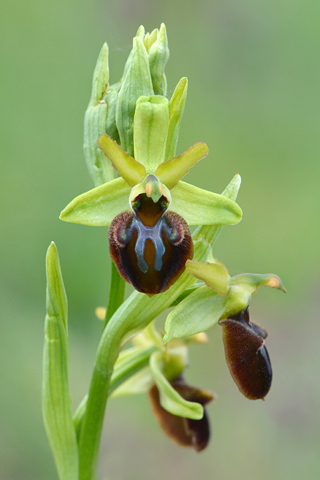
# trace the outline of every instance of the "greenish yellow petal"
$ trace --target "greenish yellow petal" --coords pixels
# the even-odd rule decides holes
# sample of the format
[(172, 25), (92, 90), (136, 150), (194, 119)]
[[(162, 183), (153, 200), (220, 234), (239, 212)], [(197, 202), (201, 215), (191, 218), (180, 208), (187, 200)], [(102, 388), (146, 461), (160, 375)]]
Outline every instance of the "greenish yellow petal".
[(171, 190), (189, 171), (189, 169), (202, 159), (207, 156), (208, 152), (208, 148), (206, 144), (201, 142), (195, 144), (182, 154), (178, 156), (172, 158), (160, 164), (156, 170), (155, 174), (160, 180), (163, 183)]
[(111, 161), (114, 167), (122, 178), (132, 187), (139, 183), (143, 180), (146, 175), (146, 170), (144, 166), (129, 155), (121, 149), (117, 142), (111, 139), (108, 135), (104, 134), (99, 138), (98, 143), (99, 147), (104, 153)]

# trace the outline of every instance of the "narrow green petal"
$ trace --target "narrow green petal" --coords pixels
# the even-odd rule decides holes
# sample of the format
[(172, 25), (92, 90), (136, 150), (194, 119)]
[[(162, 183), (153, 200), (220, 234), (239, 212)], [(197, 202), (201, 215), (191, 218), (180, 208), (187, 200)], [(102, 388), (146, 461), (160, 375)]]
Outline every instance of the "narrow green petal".
[(195, 402), (190, 402), (182, 398), (174, 388), (170, 384), (164, 376), (162, 372), (163, 364), (163, 354), (160, 352), (156, 352), (151, 356), (150, 363), (150, 367), (154, 377), (154, 379), (160, 394), (160, 403), (163, 408), (174, 415), (195, 420), (200, 420), (203, 416), (203, 407), (199, 404)]
[(119, 133), (121, 146), (129, 155), (134, 156), (133, 131), (133, 124), (137, 99), (143, 95), (147, 96), (154, 95), (151, 76), (149, 66), (149, 57), (141, 38), (135, 37), (133, 40), (133, 48), (127, 61), (125, 68), (121, 87), (118, 96), (117, 112), (116, 117), (117, 128)]
[(170, 209), (183, 217), (189, 225), (219, 225), (236, 224), (241, 220), (242, 212), (239, 206), (233, 201), (224, 196), (204, 190), (184, 182), (180, 181), (172, 190), (172, 202)]
[(188, 260), (186, 263), (186, 268), (189, 273), (198, 279), (203, 281), (207, 286), (211, 288), (215, 291), (220, 295), (224, 296), (227, 294), (229, 286), (229, 275), (227, 270), (222, 264), (205, 262), (205, 263)]
[(166, 334), (162, 341), (165, 343), (174, 338), (180, 338), (189, 336), (201, 332), (206, 331), (218, 322), (224, 310), (227, 296), (221, 296), (208, 287), (205, 286), (198, 289), (183, 300), (180, 304), (171, 311), (166, 320), (165, 325)]
[(171, 190), (189, 171), (189, 169), (202, 159), (207, 156), (208, 152), (208, 148), (206, 144), (201, 142), (195, 144), (182, 154), (178, 156), (172, 158), (159, 165), (157, 169), (155, 174), (160, 180), (163, 183)]
[(114, 167), (121, 177), (132, 187), (139, 183), (143, 180), (146, 175), (146, 171), (145, 167), (121, 149), (117, 142), (112, 140), (108, 135), (104, 134), (99, 138), (98, 143), (99, 147), (104, 153), (111, 161)]
[(166, 141), (167, 137), (169, 121), (169, 107), (168, 100), (164, 97), (157, 95), (158, 96), (140, 97), (136, 105), (136, 111), (134, 119), (134, 158), (146, 167), (147, 173), (154, 174), (159, 164), (165, 160)]
[(131, 189), (121, 177), (93, 189), (77, 197), (67, 205), (60, 215), (61, 220), (69, 222), (92, 226), (109, 226), (115, 216), (124, 211), (129, 210), (129, 197)]
[(75, 429), (73, 425), (71, 397), (69, 391), (68, 369), (69, 365), (69, 354), (67, 324), (67, 303), (56, 245), (52, 242), (47, 253), (46, 263), (47, 269), (47, 312), (45, 324), (45, 338), (43, 364), (43, 377), (42, 400), (43, 414), (46, 431), (59, 474), (60, 478), (66, 480), (78, 480), (78, 453)]
[(175, 156), (180, 126), (181, 121), (183, 114), (187, 95), (188, 81), (186, 77), (183, 77), (179, 82), (170, 100), (169, 105), (169, 127), (168, 132), (166, 149), (165, 160), (168, 160)]

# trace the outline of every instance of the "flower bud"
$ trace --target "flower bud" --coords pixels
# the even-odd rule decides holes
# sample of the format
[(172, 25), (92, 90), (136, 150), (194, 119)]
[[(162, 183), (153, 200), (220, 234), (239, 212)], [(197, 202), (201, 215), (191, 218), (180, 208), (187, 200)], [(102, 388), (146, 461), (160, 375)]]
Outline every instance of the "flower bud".
[(225, 320), (219, 322), (223, 330), (223, 339), (227, 364), (231, 374), (241, 393), (248, 398), (253, 400), (258, 399), (262, 399), (266, 396), (270, 389), (272, 380), (272, 370), (268, 352), (265, 346), (264, 340), (267, 336), (267, 332), (259, 326), (249, 321), (249, 316), (248, 309), (247, 309)]

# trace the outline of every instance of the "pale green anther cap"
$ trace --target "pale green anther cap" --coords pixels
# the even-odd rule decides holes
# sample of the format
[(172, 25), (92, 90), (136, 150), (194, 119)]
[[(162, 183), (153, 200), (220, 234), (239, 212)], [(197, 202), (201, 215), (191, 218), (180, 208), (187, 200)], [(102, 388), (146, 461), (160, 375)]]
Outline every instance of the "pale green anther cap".
[(146, 194), (148, 198), (152, 198), (153, 202), (156, 204), (163, 195), (168, 201), (168, 208), (171, 202), (171, 195), (169, 189), (163, 184), (159, 180), (155, 175), (150, 174), (146, 176), (144, 180), (139, 184), (132, 188), (130, 195), (130, 207), (132, 202), (136, 199), (138, 195), (142, 194)]
[(169, 101), (164, 97), (158, 95), (156, 96), (143, 96), (138, 99), (136, 109), (134, 120), (134, 158), (139, 162), (145, 166), (147, 173), (154, 174), (157, 168), (165, 159), (166, 145), (169, 123)]
[(133, 39), (133, 47), (126, 64), (125, 67), (118, 98), (116, 117), (116, 122), (122, 149), (132, 156), (134, 156), (133, 137), (133, 124), (137, 100), (141, 96), (149, 96), (154, 94), (149, 65), (149, 58), (142, 39), (142, 32), (140, 35)]

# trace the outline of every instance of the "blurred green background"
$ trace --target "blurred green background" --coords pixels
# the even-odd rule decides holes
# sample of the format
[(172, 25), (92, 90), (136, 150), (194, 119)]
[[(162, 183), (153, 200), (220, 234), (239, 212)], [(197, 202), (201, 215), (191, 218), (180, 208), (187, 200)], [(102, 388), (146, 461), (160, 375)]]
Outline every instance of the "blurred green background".
[(220, 326), (210, 331), (210, 345), (192, 347), (188, 381), (217, 391), (219, 399), (209, 407), (213, 437), (207, 450), (199, 455), (173, 445), (160, 431), (143, 396), (109, 402), (99, 464), (100, 477), (107, 480), (214, 479), (283, 480), (320, 479), (319, 282), (319, 224), (320, 28), (320, 2), (310, 1), (216, 0), (111, 1), (58, 0), (54, 2), (4, 0), (0, 19), (1, 55), (1, 277), (0, 281), (1, 311), (0, 480), (55, 480), (57, 476), (42, 424), (40, 399), (43, 328), (45, 309), (45, 252), (52, 239), (58, 246), (69, 303), (71, 350), (71, 386), (75, 405), (87, 391), (101, 326), (93, 313), (96, 305), (106, 305), (109, 265), (106, 229), (91, 228), (59, 222), (58, 213), (72, 198), (92, 187), (82, 152), (83, 116), (89, 99), (93, 69), (103, 41), (109, 42), (111, 82), (118, 81), (131, 46), (131, 41), (140, 23), (149, 31), (166, 22), (171, 56), (166, 70), (170, 95), (181, 76), (189, 77), (189, 92), (178, 148), (180, 153), (197, 141), (207, 141), (211, 154), (190, 172), (187, 181), (220, 193), (237, 171), (243, 179), (239, 202), (245, 214), (240, 226), (225, 227), (216, 244), (215, 256), (225, 263), (232, 274), (246, 271), (279, 273), (288, 289), (287, 295), (263, 288), (251, 304), (251, 318), (269, 330), (268, 347), (274, 370), (273, 388), (264, 403), (244, 400), (231, 379), (224, 360)]

